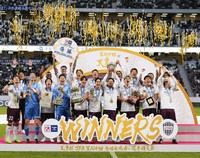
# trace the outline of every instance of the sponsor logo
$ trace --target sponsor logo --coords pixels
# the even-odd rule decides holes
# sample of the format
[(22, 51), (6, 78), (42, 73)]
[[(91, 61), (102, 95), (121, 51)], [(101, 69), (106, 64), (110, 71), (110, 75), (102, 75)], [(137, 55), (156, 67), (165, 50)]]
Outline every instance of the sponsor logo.
[(42, 132), (44, 135), (45, 136), (49, 138), (53, 138), (57, 137), (60, 133), (59, 122), (57, 120), (53, 119), (49, 119), (45, 121), (42, 126)]

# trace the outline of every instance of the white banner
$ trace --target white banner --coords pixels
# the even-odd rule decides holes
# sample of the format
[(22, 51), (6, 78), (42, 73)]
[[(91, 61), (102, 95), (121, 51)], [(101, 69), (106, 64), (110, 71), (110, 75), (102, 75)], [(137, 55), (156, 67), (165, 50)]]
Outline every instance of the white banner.
[(76, 43), (76, 42), (69, 38), (62, 38), (58, 40), (57, 40), (54, 45), (53, 48), (53, 55), (54, 55), (56, 60), (61, 63), (68, 63), (74, 59), (78, 52), (78, 47)]

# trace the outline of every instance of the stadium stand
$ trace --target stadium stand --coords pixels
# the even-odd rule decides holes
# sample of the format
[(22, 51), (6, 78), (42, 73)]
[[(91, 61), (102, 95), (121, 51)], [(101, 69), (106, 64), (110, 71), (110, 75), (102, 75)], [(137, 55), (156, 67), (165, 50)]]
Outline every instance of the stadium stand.
[(198, 63), (200, 63), (197, 59), (196, 61), (187, 61), (184, 66), (184, 67), (186, 70), (188, 74), (188, 77), (190, 81), (191, 87), (195, 95), (196, 93), (196, 96), (199, 96), (200, 94), (200, 64)]

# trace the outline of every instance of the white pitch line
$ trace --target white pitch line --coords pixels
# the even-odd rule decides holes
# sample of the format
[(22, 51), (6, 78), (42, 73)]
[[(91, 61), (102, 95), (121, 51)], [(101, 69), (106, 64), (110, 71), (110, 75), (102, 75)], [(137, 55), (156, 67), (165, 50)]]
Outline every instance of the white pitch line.
[(116, 154), (114, 153), (116, 152), (110, 152), (110, 154), (112, 157), (113, 158), (118, 158)]

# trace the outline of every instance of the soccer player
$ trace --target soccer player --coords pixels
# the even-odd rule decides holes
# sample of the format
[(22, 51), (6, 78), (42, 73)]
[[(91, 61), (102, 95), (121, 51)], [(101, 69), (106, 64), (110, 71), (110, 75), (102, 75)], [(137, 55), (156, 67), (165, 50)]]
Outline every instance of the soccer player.
[[(55, 87), (53, 89), (53, 101), (54, 105), (56, 108), (56, 119), (59, 120), (60, 120), (62, 115), (65, 116), (65, 117), (67, 121), (70, 117), (71, 119), (70, 108), (70, 95), (71, 97), (70, 89), (70, 85), (66, 83), (66, 76), (65, 74), (61, 74), (59, 77), (59, 83), (55, 85)], [(57, 137), (57, 142), (59, 143), (61, 142), (60, 137)]]
[(59, 78), (60, 74), (64, 74), (66, 78), (66, 82), (71, 85), (73, 80), (74, 80), (73, 78), (73, 74), (75, 69), (78, 57), (78, 55), (76, 56), (74, 62), (69, 63), (69, 69), (70, 67), (69, 72), (68, 74), (67, 71), (67, 67), (66, 65), (62, 65), (60, 69), (61, 71), (61, 73), (59, 73), (57, 67), (56, 69), (55, 58), (55, 54), (52, 55), (53, 59), (53, 66), (55, 74), (57, 78), (57, 83), (59, 83)]
[[(120, 87), (119, 91), (119, 95), (118, 100), (122, 101), (121, 110), (121, 114), (126, 113), (126, 116), (129, 118), (134, 118), (136, 114), (135, 109), (135, 105), (136, 103), (139, 99), (139, 90), (132, 86), (131, 85), (131, 80), (130, 76), (126, 76), (124, 79), (124, 85)], [(138, 94), (133, 94), (136, 93)]]
[(74, 103), (75, 114), (76, 118), (80, 115), (84, 115), (82, 116), (86, 117), (89, 115), (87, 114), (88, 108), (89, 93), (89, 89), (86, 86), (87, 81), (87, 77), (85, 76), (81, 76), (80, 79), (81, 85), (80, 83), (79, 90), (79, 94), (81, 95), (82, 99), (80, 102), (76, 103)]
[(167, 69), (165, 67), (163, 71), (161, 74), (158, 79), (157, 83), (159, 88), (163, 88), (163, 84), (164, 80), (168, 79), (171, 83), (171, 86), (175, 87), (175, 90), (179, 90), (177, 88), (177, 80), (176, 79), (170, 71), (167, 71)]
[(57, 83), (59, 83), (59, 78), (60, 74), (61, 74), (65, 75), (66, 79), (66, 82), (69, 84), (71, 84), (71, 80), (70, 76), (72, 75), (68, 74), (67, 73), (67, 66), (64, 65), (60, 67), (61, 73), (58, 73), (58, 71), (56, 67), (54, 67), (55, 74), (57, 78)]
[(104, 109), (103, 114), (107, 114), (109, 118), (113, 120), (114, 122), (116, 119), (116, 113), (117, 103), (118, 91), (118, 87), (115, 87), (114, 84), (115, 80), (113, 78), (109, 78), (107, 82), (107, 84), (104, 88), (104, 94), (103, 103), (103, 107)]
[[(169, 79), (165, 79), (163, 83), (163, 87), (160, 90), (160, 102), (161, 100), (160, 114), (163, 118), (164, 119), (171, 119), (175, 121), (176, 122), (175, 106), (175, 102), (174, 101), (175, 97), (174, 95), (174, 91), (176, 91), (176, 88), (172, 85), (170, 80)], [(174, 138), (172, 141), (173, 144), (177, 144), (178, 143), (176, 139)], [(163, 143), (163, 139), (161, 138), (159, 141), (160, 144)]]
[(72, 87), (77, 87), (81, 85), (81, 81), (80, 80), (81, 76), (83, 76), (83, 71), (81, 69), (77, 69), (76, 72), (76, 78), (75, 76), (72, 83)]
[(138, 70), (136, 68), (132, 68), (130, 72), (131, 80), (131, 84), (137, 88), (141, 88), (140, 87), (139, 77), (137, 76), (138, 74)]
[[(53, 83), (52, 79), (48, 78), (45, 81), (45, 86), (42, 86), (41, 91), (40, 100), (41, 98), (40, 102), (41, 100), (40, 104), (41, 108), (41, 121), (43, 124), (45, 120), (46, 122), (46, 120), (51, 118), (55, 118), (55, 108), (53, 104), (52, 103), (52, 91), (53, 93), (52, 85), (52, 81)], [(44, 136), (42, 140), (41, 141), (41, 142), (45, 142), (47, 138)], [(50, 141), (53, 142), (54, 142), (54, 139), (51, 138)]]
[[(130, 72), (131, 81), (131, 85), (137, 89), (140, 88), (140, 84), (138, 74), (138, 70), (136, 68), (132, 68)], [(137, 103), (135, 105), (136, 110), (136, 114), (139, 113), (140, 103), (138, 100)]]
[(30, 79), (29, 84), (24, 86), (24, 97), (26, 98), (25, 103), (25, 129), (26, 141), (28, 144), (30, 140), (29, 137), (29, 128), (30, 120), (34, 119), (35, 129), (35, 138), (34, 138), (36, 143), (38, 143), (39, 126), (40, 124), (40, 109), (39, 102), (40, 86), (36, 81), (36, 74), (32, 72), (29, 77)]
[(96, 78), (95, 80), (95, 84), (94, 88), (90, 89), (89, 108), (89, 117), (96, 116), (98, 119), (99, 121), (101, 117), (102, 104), (101, 106), (102, 102), (102, 99), (103, 91), (101, 87), (101, 80), (100, 78)]
[(97, 77), (98, 79), (99, 73), (97, 69), (93, 69), (92, 72), (92, 78), (89, 78), (87, 82), (87, 84), (90, 90), (91, 89), (95, 87), (95, 83), (97, 83), (95, 81)]
[(119, 88), (120, 84), (120, 80), (116, 74), (115, 72), (116, 64), (116, 63), (111, 62), (107, 64), (107, 69), (108, 71), (104, 77), (102, 81), (103, 86), (106, 86), (107, 83), (110, 78), (113, 78), (114, 80), (114, 86), (118, 88)]
[[(123, 80), (123, 76), (122, 71), (118, 70), (117, 69), (116, 74), (118, 77), (120, 81), (119, 87), (122, 87), (124, 84)], [(118, 114), (121, 110), (121, 105), (122, 103), (120, 99), (118, 99), (117, 102), (117, 106), (116, 113)]]
[[(10, 144), (12, 143), (10, 135), (12, 125), (13, 127), (14, 138), (13, 141), (19, 143), (22, 141), (18, 138), (17, 139), (18, 127), (20, 118), (19, 101), (20, 97), (19, 82), (19, 77), (14, 75), (13, 80), (12, 80), (3, 88), (3, 92), (4, 92), (8, 91), (9, 101), (7, 109), (7, 119), (8, 123), (6, 127), (6, 137), (5, 142)], [(13, 85), (10, 84), (14, 83), (13, 84)]]
[(22, 133), (25, 134), (24, 128), (25, 124), (25, 120), (24, 116), (25, 110), (25, 98), (23, 96), (23, 91), (24, 87), (27, 83), (28, 82), (25, 78), (24, 72), (22, 71), (19, 72), (19, 77), (20, 81), (19, 82), (20, 96), (21, 96), (19, 100), (19, 106), (21, 114), (22, 126), (21, 125), (22, 131)]
[(52, 79), (52, 75), (50, 71), (49, 70), (43, 78), (43, 75), (40, 75), (41, 84), (45, 84), (45, 80), (49, 78), (50, 79)]
[(158, 96), (158, 92), (157, 88), (152, 85), (152, 78), (148, 75), (144, 77), (144, 84), (140, 89), (140, 91), (141, 95), (140, 100), (142, 100), (142, 110), (143, 108), (142, 112), (144, 116), (149, 116), (150, 114), (154, 114), (155, 117), (156, 113), (157, 105)]

